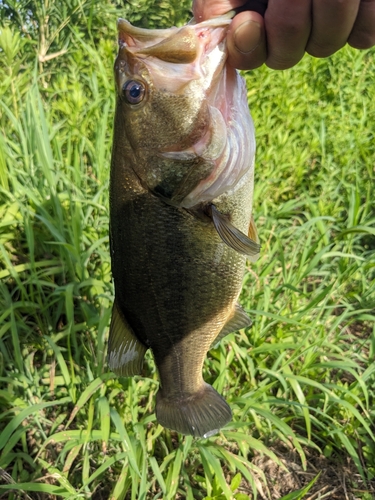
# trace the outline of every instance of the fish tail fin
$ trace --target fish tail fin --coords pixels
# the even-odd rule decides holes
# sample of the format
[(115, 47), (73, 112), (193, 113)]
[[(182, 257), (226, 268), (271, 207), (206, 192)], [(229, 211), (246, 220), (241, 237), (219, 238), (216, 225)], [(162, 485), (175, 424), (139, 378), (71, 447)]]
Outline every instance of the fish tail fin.
[(163, 390), (159, 389), (156, 402), (156, 414), (158, 422), (165, 427), (176, 431), (182, 434), (207, 438), (215, 434), (232, 419), (231, 409), (222, 396), (219, 395), (214, 388), (205, 382), (201, 390), (184, 398), (176, 400), (169, 400), (163, 396)]

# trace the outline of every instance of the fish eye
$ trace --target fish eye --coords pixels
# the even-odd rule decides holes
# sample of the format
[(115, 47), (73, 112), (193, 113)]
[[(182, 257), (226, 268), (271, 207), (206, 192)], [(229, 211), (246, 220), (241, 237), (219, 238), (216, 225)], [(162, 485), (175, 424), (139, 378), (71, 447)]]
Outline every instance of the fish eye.
[(145, 88), (144, 84), (138, 81), (134, 80), (128, 80), (122, 87), (123, 96), (129, 104), (137, 104), (141, 102), (144, 98), (145, 94)]

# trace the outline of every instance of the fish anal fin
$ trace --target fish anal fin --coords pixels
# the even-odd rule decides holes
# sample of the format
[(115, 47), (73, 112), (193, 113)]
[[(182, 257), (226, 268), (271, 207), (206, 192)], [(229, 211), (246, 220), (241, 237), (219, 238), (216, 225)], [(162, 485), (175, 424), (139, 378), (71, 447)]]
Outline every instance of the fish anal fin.
[(244, 328), (251, 326), (252, 322), (250, 318), (239, 303), (236, 303), (232, 314), (227, 321), (210, 347), (216, 347), (225, 336), (229, 334)]
[(250, 238), (237, 228), (229, 221), (228, 217), (222, 214), (214, 205), (210, 205), (209, 212), (212, 218), (215, 228), (223, 242), (239, 253), (244, 254), (254, 259), (258, 258), (260, 250), (260, 244)]
[(141, 373), (144, 356), (148, 348), (138, 340), (129, 324), (119, 310), (115, 301), (113, 308), (110, 329), (108, 351), (108, 365), (116, 374), (126, 377), (136, 375)]
[(186, 435), (207, 438), (215, 434), (232, 419), (231, 409), (224, 399), (209, 384), (203, 383), (202, 389), (193, 394), (185, 396), (183, 395), (177, 400), (169, 400), (163, 394), (162, 388), (160, 388), (157, 394), (156, 407), (156, 416), (159, 423), (165, 427)]

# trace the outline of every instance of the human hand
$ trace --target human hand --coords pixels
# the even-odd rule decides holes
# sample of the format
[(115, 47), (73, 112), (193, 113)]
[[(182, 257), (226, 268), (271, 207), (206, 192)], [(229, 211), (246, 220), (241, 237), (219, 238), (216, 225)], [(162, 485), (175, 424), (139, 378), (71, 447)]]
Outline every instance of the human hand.
[(197, 22), (221, 15), (233, 9), (241, 10), (233, 19), (227, 37), (230, 64), (239, 69), (254, 69), (264, 63), (272, 69), (286, 69), (296, 65), (306, 52), (315, 57), (328, 57), (348, 43), (354, 48), (365, 49), (375, 45), (375, 0), (198, 0), (193, 0), (193, 13)]

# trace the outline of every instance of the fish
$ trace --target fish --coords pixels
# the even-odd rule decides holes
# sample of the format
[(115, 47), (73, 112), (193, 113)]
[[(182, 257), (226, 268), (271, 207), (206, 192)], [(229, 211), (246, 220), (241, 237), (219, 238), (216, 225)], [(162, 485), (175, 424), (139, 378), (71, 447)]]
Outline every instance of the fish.
[(247, 258), (255, 262), (260, 252), (259, 239), (252, 214), (254, 173), (255, 140), (254, 125), (248, 108), (246, 83), (236, 70), (227, 64), (226, 35), (231, 18), (224, 16), (199, 23), (192, 22), (184, 26), (150, 30), (136, 27), (123, 19), (118, 20), (119, 51), (114, 66), (116, 101), (110, 180), (110, 245), (115, 294), (108, 344), (108, 363), (111, 370), (120, 376), (128, 377), (141, 374), (145, 352), (151, 348), (160, 380), (156, 401), (156, 418), (160, 425), (183, 434), (202, 438), (214, 435), (232, 419), (231, 408), (222, 396), (202, 378), (202, 369), (208, 350), (228, 334), (251, 325), (250, 318), (238, 301)]

